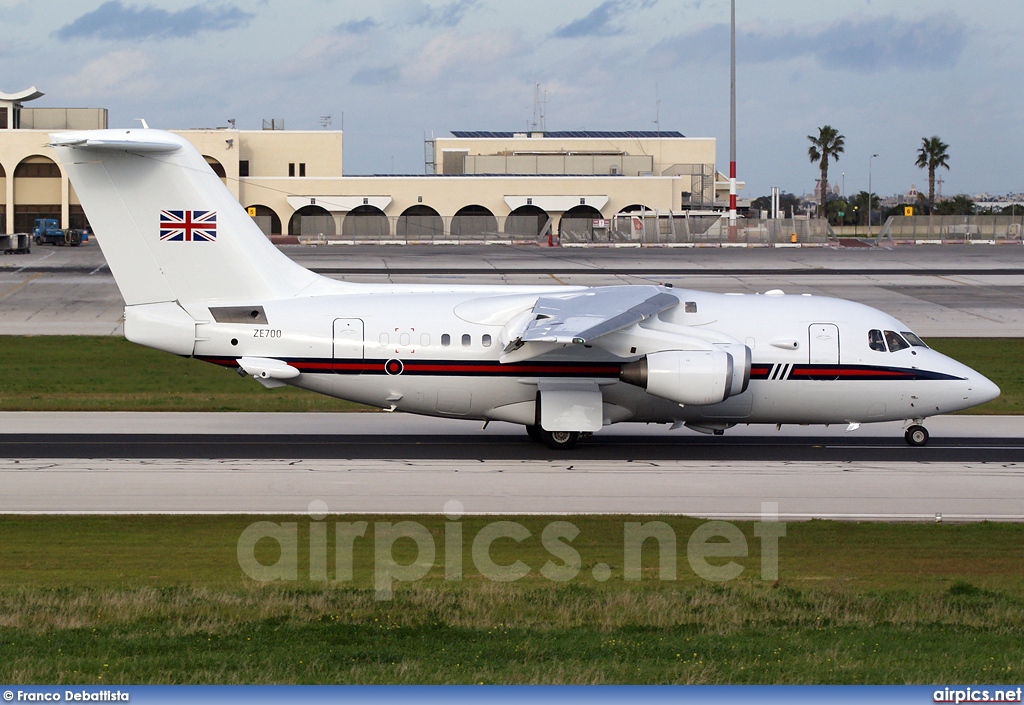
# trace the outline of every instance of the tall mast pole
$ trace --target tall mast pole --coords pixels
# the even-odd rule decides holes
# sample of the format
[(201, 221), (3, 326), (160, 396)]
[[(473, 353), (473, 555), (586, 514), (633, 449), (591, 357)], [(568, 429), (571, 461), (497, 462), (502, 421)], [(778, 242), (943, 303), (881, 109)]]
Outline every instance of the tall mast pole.
[(737, 174), (736, 163), (736, 53), (735, 27), (736, 19), (735, 0), (731, 0), (731, 19), (730, 84), (730, 206), (729, 218), (731, 226), (735, 227), (737, 216), (737, 209), (736, 178)]

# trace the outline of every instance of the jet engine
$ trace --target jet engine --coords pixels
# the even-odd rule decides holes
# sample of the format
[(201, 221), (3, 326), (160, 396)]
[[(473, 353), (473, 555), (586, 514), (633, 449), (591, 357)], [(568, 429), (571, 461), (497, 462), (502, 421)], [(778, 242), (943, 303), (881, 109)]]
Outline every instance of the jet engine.
[(746, 388), (749, 378), (750, 358), (749, 349), (742, 345), (745, 352), (741, 360), (735, 360), (733, 354), (722, 349), (687, 351), (666, 351), (651, 353), (637, 361), (623, 365), (620, 374), (620, 379), (625, 382), (643, 388), (650, 394), (683, 404), (696, 405), (708, 405), (720, 403), (730, 396), (742, 393)]

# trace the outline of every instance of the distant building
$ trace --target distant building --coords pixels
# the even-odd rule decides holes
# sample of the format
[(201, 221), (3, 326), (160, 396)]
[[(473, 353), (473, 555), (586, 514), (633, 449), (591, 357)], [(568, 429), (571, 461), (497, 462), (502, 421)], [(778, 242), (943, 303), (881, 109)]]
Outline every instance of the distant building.
[[(416, 234), (434, 240), (476, 232), (538, 237), (549, 231), (557, 233), (564, 218), (585, 229), (621, 213), (642, 212), (654, 217), (723, 210), (728, 202), (728, 181), (715, 167), (716, 139), (686, 137), (677, 132), (457, 132), (426, 142), (424, 175), (343, 176), (343, 134), (332, 130), (293, 131), (274, 121), (263, 131), (228, 128), (172, 130), (192, 141), (242, 205), (248, 208), (266, 234), (319, 235), (335, 239), (406, 238)], [(0, 94), (0, 222), (4, 233), (29, 231), (36, 217), (59, 218), (62, 227), (86, 228), (87, 216), (47, 142), (49, 131), (107, 128), (107, 110), (100, 108), (26, 108), (21, 104), (44, 95), (33, 88), (18, 94)]]

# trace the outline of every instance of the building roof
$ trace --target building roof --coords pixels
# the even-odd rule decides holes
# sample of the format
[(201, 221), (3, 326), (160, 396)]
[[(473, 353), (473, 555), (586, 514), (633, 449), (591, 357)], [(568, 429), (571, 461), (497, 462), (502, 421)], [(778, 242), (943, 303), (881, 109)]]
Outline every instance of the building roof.
[(0, 100), (7, 102), (18, 102), (34, 100), (44, 95), (44, 94), (33, 86), (32, 87), (10, 94), (0, 92)]
[[(548, 131), (540, 133), (546, 138), (558, 139), (575, 138), (594, 138), (598, 139), (633, 138), (655, 139), (660, 138), (682, 138), (686, 136), (677, 131)], [(525, 135), (536, 134), (537, 131), (515, 132), (487, 131), (450, 131), (455, 138), (476, 139), (486, 138), (497, 139), (511, 139), (518, 135)]]

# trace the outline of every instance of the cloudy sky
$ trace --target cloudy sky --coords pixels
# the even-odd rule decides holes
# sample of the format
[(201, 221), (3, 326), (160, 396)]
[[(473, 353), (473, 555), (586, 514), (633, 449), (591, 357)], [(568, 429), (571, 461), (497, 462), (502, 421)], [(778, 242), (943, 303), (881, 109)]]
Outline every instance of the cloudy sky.
[[(191, 0), (0, 0), (2, 91), (12, 92), (34, 85), (47, 94), (35, 106), (108, 107), (111, 127), (127, 126), (142, 116), (155, 128), (220, 127), (233, 117), (240, 128), (259, 129), (262, 118), (283, 118), (289, 129), (319, 129), (322, 115), (332, 115), (332, 129), (345, 128), (345, 173), (423, 173), (423, 133), (445, 134), (452, 129), (521, 130), (533, 120), (535, 83), (547, 92), (547, 129), (654, 129), (657, 116), (662, 129), (718, 138), (719, 168), (728, 162), (728, 0), (430, 0), (275, 0), (196, 3)], [(1019, 85), (1024, 58), (1024, 4), (1018, 0), (845, 0), (738, 1), (738, 168), (751, 196), (766, 194), (773, 184), (798, 194), (811, 190), (817, 170), (807, 161), (807, 135), (830, 123), (846, 135), (846, 151), (829, 175), (836, 184), (845, 176), (847, 193), (866, 189), (870, 154), (878, 153), (873, 169), (873, 190), (887, 195), (927, 181), (913, 161), (922, 136), (938, 135), (950, 145), (951, 167), (942, 192), (1024, 192), (1024, 93)]]

